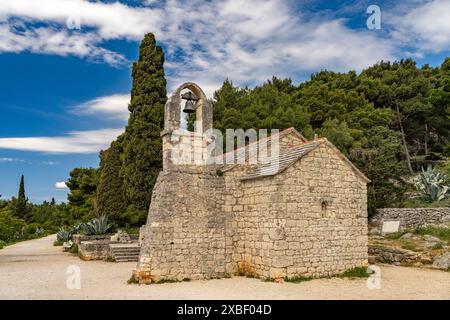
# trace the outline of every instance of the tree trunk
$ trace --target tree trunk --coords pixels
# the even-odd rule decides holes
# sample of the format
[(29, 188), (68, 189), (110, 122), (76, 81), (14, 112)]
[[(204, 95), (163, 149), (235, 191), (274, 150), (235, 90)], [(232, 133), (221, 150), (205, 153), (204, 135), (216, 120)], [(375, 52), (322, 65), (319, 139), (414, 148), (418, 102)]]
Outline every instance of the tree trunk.
[(402, 141), (404, 148), (405, 156), (408, 169), (412, 175), (413, 171), (411, 163), (411, 159), (409, 151), (407, 145), (405, 134), (402, 122), (401, 117), (400, 111), (398, 105), (396, 105), (397, 118), (401, 133)]
[(427, 145), (428, 139), (428, 126), (429, 125), (425, 124), (425, 137), (424, 141), (425, 155), (427, 156), (429, 154), (428, 149), (428, 143)]

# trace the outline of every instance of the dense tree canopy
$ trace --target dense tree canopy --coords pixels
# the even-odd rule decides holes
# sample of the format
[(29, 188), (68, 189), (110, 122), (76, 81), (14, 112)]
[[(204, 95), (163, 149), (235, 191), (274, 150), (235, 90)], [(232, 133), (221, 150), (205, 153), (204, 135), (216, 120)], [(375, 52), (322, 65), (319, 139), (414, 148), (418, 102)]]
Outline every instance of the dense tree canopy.
[(369, 186), (369, 206), (372, 212), (378, 207), (401, 201), (405, 191), (408, 172), (412, 172), (414, 163), (431, 157), (438, 158), (450, 150), (450, 61), (448, 57), (440, 67), (432, 68), (426, 65), (419, 69), (413, 60), (409, 59), (396, 62), (381, 62), (362, 71), (359, 75), (355, 72), (339, 73), (324, 70), (312, 75), (310, 80), (294, 86), (290, 80), (274, 78), (253, 89), (235, 87), (230, 80), (226, 80), (220, 89), (215, 92), (213, 99), (215, 127), (222, 130), (229, 128), (252, 128), (285, 129), (292, 126), (310, 139), (315, 134), (326, 137), (331, 141), (373, 181)]

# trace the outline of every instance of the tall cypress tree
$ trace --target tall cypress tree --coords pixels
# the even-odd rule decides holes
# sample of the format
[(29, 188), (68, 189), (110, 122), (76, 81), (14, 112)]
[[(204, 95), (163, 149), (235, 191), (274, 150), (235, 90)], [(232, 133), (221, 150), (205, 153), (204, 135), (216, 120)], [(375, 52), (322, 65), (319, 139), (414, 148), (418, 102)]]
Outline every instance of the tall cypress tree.
[(125, 199), (123, 184), (123, 180), (120, 174), (121, 165), (122, 163), (120, 158), (122, 151), (122, 144), (123, 136), (119, 136), (118, 140), (112, 142), (110, 148), (100, 153), (100, 167), (99, 182), (96, 195), (96, 211), (97, 215), (108, 215), (117, 225), (125, 225), (124, 216), (127, 206)]
[(21, 176), (21, 177), (18, 195), (15, 211), (16, 215), (20, 218), (24, 219), (26, 217), (27, 213), (27, 200), (25, 194), (24, 175)]
[(156, 44), (154, 35), (149, 33), (144, 38), (140, 46), (139, 60), (133, 64), (132, 74), (133, 80), (129, 107), (130, 115), (124, 136), (121, 174), (124, 180), (125, 193), (128, 204), (133, 205), (139, 210), (147, 210), (150, 202), (151, 193), (157, 177), (162, 167), (162, 146), (160, 134), (163, 128), (163, 122), (164, 106), (167, 100), (166, 83), (163, 66), (164, 62), (164, 54), (162, 48)]

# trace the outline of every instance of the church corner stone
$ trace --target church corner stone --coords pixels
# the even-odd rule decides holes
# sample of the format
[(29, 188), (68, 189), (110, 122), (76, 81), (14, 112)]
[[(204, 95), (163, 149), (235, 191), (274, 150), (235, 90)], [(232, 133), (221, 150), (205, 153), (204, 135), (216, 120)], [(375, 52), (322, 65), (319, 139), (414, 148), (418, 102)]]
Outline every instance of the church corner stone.
[[(196, 143), (202, 148), (207, 148), (208, 142), (201, 138), (203, 132), (212, 128), (212, 108), (201, 89), (195, 83), (186, 83), (179, 87), (168, 100), (165, 109), (165, 127), (162, 133), (163, 145), (163, 168), (154, 187), (146, 225), (141, 228), (141, 249), (139, 261), (133, 273), (134, 279), (140, 283), (151, 283), (163, 280), (206, 279), (243, 275), (280, 281), (287, 277), (305, 276), (312, 277), (337, 274), (353, 267), (367, 265), (367, 179), (326, 139), (309, 142), (291, 128), (279, 134), (281, 153), (290, 151), (291, 146), (313, 143), (314, 147), (282, 171), (274, 175), (246, 178), (254, 166), (244, 163), (219, 171), (215, 165), (178, 165), (172, 161), (172, 154), (180, 143)], [(180, 133), (181, 90), (191, 90), (198, 97), (196, 119), (201, 121), (194, 133)]]

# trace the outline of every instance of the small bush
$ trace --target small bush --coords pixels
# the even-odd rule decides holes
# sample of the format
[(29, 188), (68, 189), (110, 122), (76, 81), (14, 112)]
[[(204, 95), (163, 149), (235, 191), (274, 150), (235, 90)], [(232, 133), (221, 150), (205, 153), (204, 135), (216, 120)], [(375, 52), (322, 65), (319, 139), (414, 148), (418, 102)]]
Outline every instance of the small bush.
[(0, 241), (0, 249), (1, 249), (5, 248), (3, 247), (6, 246), (6, 242), (1, 240)]
[(78, 246), (77, 244), (73, 244), (69, 251), (71, 254), (78, 254), (79, 250)]
[(111, 256), (109, 256), (106, 258), (106, 262), (116, 262), (115, 258)]
[(133, 274), (127, 282), (129, 284), (139, 284), (139, 282), (135, 277)]

